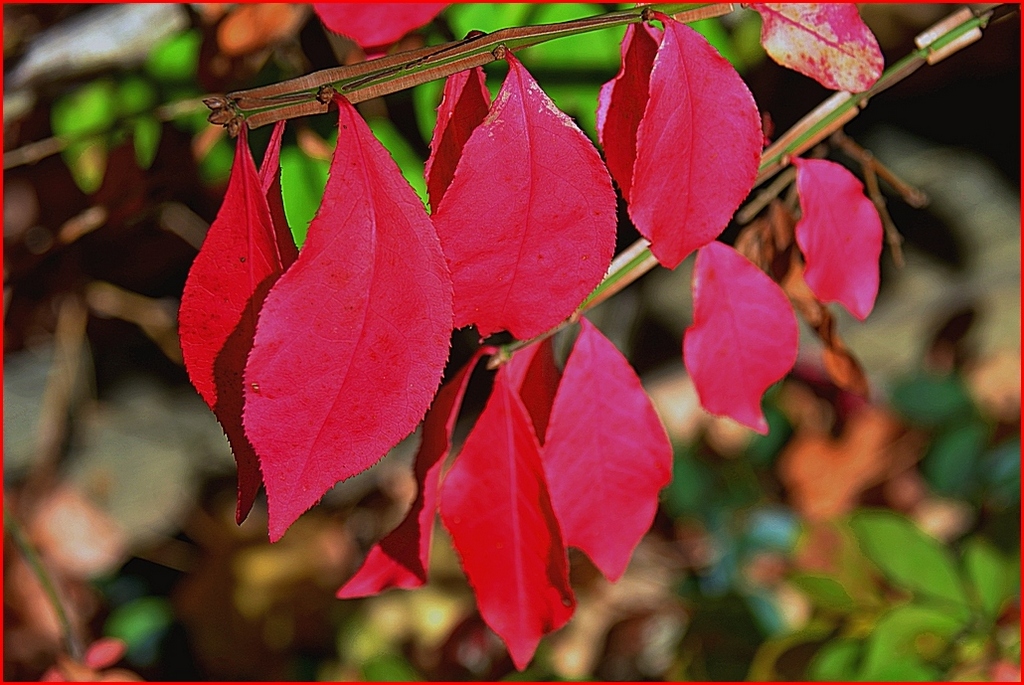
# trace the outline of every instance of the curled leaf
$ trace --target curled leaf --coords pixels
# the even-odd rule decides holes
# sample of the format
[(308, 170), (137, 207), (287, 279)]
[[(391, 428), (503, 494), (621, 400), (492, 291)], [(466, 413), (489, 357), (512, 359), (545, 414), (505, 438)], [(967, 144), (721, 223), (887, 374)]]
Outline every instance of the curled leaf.
[(445, 83), (430, 146), (432, 151), (426, 162), (425, 173), (430, 205), (435, 212), (452, 179), (464, 147), (472, 132), (486, 117), (491, 98), (485, 84), (485, 75), (482, 68), (477, 67), (451, 75)]
[(597, 126), (600, 142), (604, 149), (607, 166), (626, 200), (629, 200), (636, 149), (637, 130), (644, 113), (648, 99), (650, 75), (662, 33), (644, 24), (628, 26), (622, 42), (622, 65), (616, 77), (602, 86), (599, 97), (599, 105), (597, 113)]
[(270, 290), (261, 312), (245, 375), (245, 430), (259, 455), (268, 497), (270, 534), (275, 541), (297, 517), (316, 502), (334, 484), (368, 468), (417, 426), (435, 394), (447, 356), (451, 326), (451, 286), (438, 241), (420, 200), (354, 108), (339, 97), (339, 137), (324, 198), (296, 262)]
[(517, 59), (508, 54), (509, 73), (485, 120), (475, 129), (467, 142), (450, 186), (433, 217), (452, 275), (455, 295), (455, 327), (476, 324), (481, 337), (505, 329), (521, 340), (533, 337), (568, 317), (600, 281), (612, 259), (616, 232), (616, 201), (608, 173), (593, 145), (566, 115), (558, 110)]
[(516, 353), (507, 365), (511, 385), (518, 390), (521, 399), (531, 418), (539, 442), (543, 446), (553, 403), (561, 378), (561, 372), (555, 363), (552, 338), (545, 339)]
[(243, 428), (243, 374), (247, 357), (252, 346), (258, 313), (270, 287), (294, 258), (295, 248), (286, 224), (275, 224), (267, 197), (271, 182), (260, 180), (276, 178), (278, 154), (283, 126), (282, 121), (275, 129), (259, 175), (256, 170), (247, 142), (245, 126), (240, 130), (231, 175), (223, 203), (190, 270), (183, 292), (179, 314), (179, 335), (186, 369), (193, 384), (216, 415), (229, 439), (238, 466), (238, 501), (235, 518), (240, 522), (247, 516), (262, 481), (256, 454)]
[[(665, 32), (657, 52), (649, 86), (650, 97), (638, 130), (628, 211), (639, 232), (651, 242), (651, 251), (665, 267), (674, 268), (691, 252), (717, 238), (755, 182), (763, 141), (760, 119), (754, 99), (734, 68), (696, 31), (665, 17)], [(611, 126), (612, 109), (605, 127)]]
[(874, 85), (884, 70), (884, 59), (874, 35), (861, 19), (855, 4), (837, 3), (757, 3), (747, 5), (758, 12), (762, 19), (761, 43), (769, 55), (778, 63), (814, 79), (828, 89), (862, 92)]
[(802, 213), (795, 229), (795, 237), (806, 262), (804, 278), (816, 297), (823, 302), (841, 302), (857, 319), (864, 320), (872, 310), (879, 288), (879, 260), (882, 248), (883, 230), (881, 219), (875, 206), (864, 194), (862, 183), (843, 166), (826, 160), (810, 159), (795, 159), (793, 163), (797, 170), (797, 187)]
[(692, 378), (702, 406), (712, 414), (728, 416), (762, 434), (768, 434), (768, 425), (760, 406), (761, 397), (768, 387), (782, 378), (795, 364), (798, 346), (798, 331), (794, 312), (781, 288), (764, 273), (732, 248), (714, 241), (698, 252), (693, 278), (694, 324), (685, 331), (683, 356), (686, 368)]

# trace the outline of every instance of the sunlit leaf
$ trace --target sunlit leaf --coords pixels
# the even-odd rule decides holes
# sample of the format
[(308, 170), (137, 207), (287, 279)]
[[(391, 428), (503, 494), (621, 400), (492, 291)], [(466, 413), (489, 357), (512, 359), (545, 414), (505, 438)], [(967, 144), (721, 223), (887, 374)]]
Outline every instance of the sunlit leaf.
[(245, 431), (258, 452), (268, 498), (270, 535), (273, 540), (336, 483), (370, 467), (420, 423), (434, 395), (447, 357), (451, 327), (451, 284), (438, 241), (423, 206), (391, 158), (350, 103), (339, 98), (339, 137), (324, 198), (296, 261), (275, 284), (262, 307), (245, 375)]
[(433, 217), (452, 275), (455, 294), (455, 326), (476, 325), (481, 337), (505, 329), (521, 340), (537, 335), (567, 317), (599, 283), (611, 261), (616, 231), (615, 196), (608, 173), (591, 141), (566, 116), (555, 107), (515, 57), (507, 55), (510, 71), (485, 121), (475, 128), (465, 146), (453, 179)]
[(761, 397), (770, 385), (781, 379), (793, 366), (796, 360), (798, 341), (796, 318), (787, 298), (779, 286), (738, 252), (722, 243), (712, 242), (698, 251), (693, 282), (694, 324), (685, 331), (683, 357), (704, 408), (711, 413), (728, 416), (762, 434), (767, 434), (768, 425), (761, 409)]
[(758, 168), (763, 141), (760, 117), (752, 96), (735, 69), (695, 30), (668, 19), (649, 80), (650, 97), (637, 132), (636, 154), (629, 198), (629, 214), (640, 233), (651, 242), (651, 251), (665, 267), (674, 268), (691, 252), (713, 240), (723, 231), (736, 209), (752, 188)]
[(767, 52), (776, 62), (813, 78), (828, 89), (860, 92), (869, 89), (881, 75), (884, 68), (884, 60), (876, 39), (861, 19), (855, 4), (833, 3), (767, 3), (747, 5), (761, 15), (763, 23), (761, 41)]
[(948, 613), (963, 613), (968, 601), (954, 561), (948, 550), (938, 541), (920, 530), (911, 522), (895, 513), (886, 511), (861, 511), (852, 516), (850, 524), (864, 552), (896, 586), (933, 598), (947, 601)]
[(879, 258), (881, 253), (883, 232), (881, 220), (876, 207), (864, 194), (862, 183), (844, 167), (828, 160), (810, 159), (794, 159), (793, 163), (797, 170), (797, 185), (802, 215), (795, 228), (796, 240), (806, 261), (804, 278), (816, 297), (823, 302), (838, 301), (860, 320), (865, 319), (873, 308), (879, 285)]
[(542, 456), (552, 501), (567, 544), (583, 550), (611, 581), (621, 577), (636, 546), (653, 521), (660, 491), (671, 480), (672, 446), (650, 400), (627, 359), (588, 321), (582, 318), (580, 334), (569, 357), (553, 405)]

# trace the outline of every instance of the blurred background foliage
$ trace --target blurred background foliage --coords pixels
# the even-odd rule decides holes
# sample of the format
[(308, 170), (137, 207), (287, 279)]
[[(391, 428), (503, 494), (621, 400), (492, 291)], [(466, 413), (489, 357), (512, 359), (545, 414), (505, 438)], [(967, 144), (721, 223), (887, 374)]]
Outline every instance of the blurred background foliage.
[[(575, 550), (570, 554), (578, 609), (569, 625), (543, 641), (531, 668), (516, 674), (500, 642), (483, 624), (445, 534), (436, 537), (430, 583), (424, 589), (342, 603), (332, 594), (358, 568), (365, 550), (399, 521), (414, 492), (410, 466), (416, 434), (371, 470), (335, 488), (275, 546), (267, 543), (265, 503), (235, 527), (233, 460), (219, 427), (186, 379), (176, 338), (176, 311), (185, 276), (223, 195), (234, 147), (221, 128), (206, 124), (202, 95), (263, 84), (362, 58), (352, 43), (323, 29), (308, 5), (4, 5), (4, 680), (37, 680), (69, 647), (57, 613), (25, 551), (36, 550), (67, 616), (73, 650), (104, 636), (121, 639), (127, 651), (79, 667), (79, 677), (96, 677), (113, 662), (146, 679), (306, 680), (532, 679), (675, 680), (1020, 680), (1020, 22), (1016, 16), (993, 24), (979, 43), (878, 96), (846, 132), (932, 201), (916, 210), (883, 185), (894, 221), (905, 237), (906, 265), (898, 270), (885, 253), (877, 309), (863, 325), (834, 310), (840, 331), (872, 383), (868, 399), (837, 389), (823, 369), (820, 342), (804, 329), (797, 368), (765, 398), (772, 433), (766, 438), (701, 412), (680, 360), (681, 333), (690, 322), (689, 260), (673, 272), (657, 270), (592, 312), (592, 318), (635, 363), (676, 447), (674, 477), (653, 525), (623, 579), (612, 586)], [(828, 96), (820, 86), (765, 59), (755, 12), (743, 10), (696, 25), (748, 81), (773, 137)], [(545, 90), (592, 137), (597, 89), (618, 70), (620, 30), (608, 30), (530, 48), (520, 56)], [(315, 213), (336, 135), (330, 115), (289, 122), (281, 157), (286, 211), (298, 243)], [(359, 106), (419, 194), (441, 83), (436, 81)], [(395, 47), (405, 49), (485, 30), (588, 16), (610, 6), (585, 4), (455, 5)], [(861, 9), (891, 63), (909, 51), (915, 34), (954, 9), (947, 5), (866, 5)], [(456, 438), (464, 437), (487, 394), (490, 377), (482, 371), (472, 381)], [(465, 362), (475, 342), (472, 331), (454, 333), (451, 370)], [(622, 210), (619, 247), (638, 237)], [(268, 126), (250, 136), (258, 160), (270, 134)], [(505, 70), (488, 64), (488, 85), (495, 93)], [(835, 150), (829, 157), (859, 169)]]

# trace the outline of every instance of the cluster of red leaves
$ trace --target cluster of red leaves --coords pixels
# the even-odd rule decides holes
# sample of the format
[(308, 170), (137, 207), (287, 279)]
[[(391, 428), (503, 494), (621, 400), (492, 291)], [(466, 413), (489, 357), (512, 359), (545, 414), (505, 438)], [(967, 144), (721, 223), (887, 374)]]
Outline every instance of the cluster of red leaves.
[[(758, 107), (738, 74), (696, 31), (661, 14), (664, 29), (631, 26), (622, 43), (622, 70), (601, 91), (597, 121), (606, 160), (568, 117), (557, 109), (517, 59), (508, 53), (509, 74), (492, 103), (480, 68), (454, 75), (446, 82), (426, 168), (430, 216), (354, 107), (338, 96), (339, 138), (322, 204), (297, 255), (281, 207), (278, 162), (283, 124), (277, 126), (259, 172), (241, 132), (227, 195), (186, 283), (181, 309), (181, 341), (188, 373), (228, 434), (239, 468), (238, 520), (245, 518), (261, 482), (268, 493), (270, 539), (275, 540), (334, 484), (369, 468), (426, 417), (414, 469), (420, 490), (404, 522), (372, 548), (361, 570), (338, 592), (340, 597), (366, 596), (391, 587), (413, 588), (425, 583), (435, 513), (451, 535), (484, 619), (506, 643), (517, 666), (524, 669), (542, 636), (566, 623), (576, 605), (568, 578), (567, 545), (582, 549), (610, 581), (619, 578), (654, 517), (658, 492), (670, 479), (671, 446), (635, 373), (616, 348), (585, 320), (563, 370), (557, 368), (549, 342), (528, 346), (499, 368), (489, 400), (453, 464), (444, 472), (466, 383), (486, 347), (438, 391), (453, 328), (474, 325), (482, 337), (505, 329), (521, 340), (534, 337), (563, 321), (600, 282), (612, 260), (616, 230), (614, 179), (628, 204), (629, 214), (661, 263), (671, 269), (696, 250), (694, 323), (684, 338), (684, 359), (705, 407), (766, 433), (760, 397), (793, 366), (797, 349), (796, 319), (784, 291), (752, 262), (716, 239), (754, 184), (763, 143)], [(870, 311), (878, 285), (881, 222), (853, 175), (829, 161), (797, 160), (798, 186), (803, 212), (795, 237), (806, 260), (806, 283), (821, 301), (840, 301), (861, 319)], [(397, 37), (376, 31), (362, 8), (322, 5), (316, 10), (328, 25), (375, 49)], [(847, 12), (805, 12), (803, 25), (829, 48), (861, 39), (836, 30), (853, 21)], [(444, 5), (432, 5), (399, 26), (402, 33), (429, 20)], [(767, 19), (787, 12), (766, 4), (757, 8)], [(820, 50), (815, 64), (832, 59)]]

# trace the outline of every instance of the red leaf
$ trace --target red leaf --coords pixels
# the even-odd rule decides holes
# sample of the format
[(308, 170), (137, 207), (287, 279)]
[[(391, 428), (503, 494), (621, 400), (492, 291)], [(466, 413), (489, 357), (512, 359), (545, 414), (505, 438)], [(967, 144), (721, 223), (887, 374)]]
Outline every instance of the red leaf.
[(333, 32), (349, 36), (365, 49), (385, 46), (395, 42), (411, 31), (428, 23), (450, 3), (426, 3), (410, 2), (406, 3), (313, 3), (314, 10), (326, 27)]
[(747, 5), (761, 14), (762, 22), (761, 42), (768, 54), (778, 63), (814, 79), (827, 88), (859, 92), (869, 89), (882, 74), (884, 67), (884, 59), (874, 35), (861, 19), (855, 4), (837, 3), (767, 3)]
[(797, 324), (793, 310), (782, 289), (763, 272), (732, 248), (714, 241), (698, 252), (693, 279), (694, 322), (684, 335), (684, 362), (691, 376), (703, 407), (713, 414), (728, 416), (762, 434), (768, 434), (768, 425), (761, 410), (760, 401), (765, 390), (788, 373), (795, 363), (798, 344)]
[(472, 371), (482, 354), (490, 352), (492, 348), (480, 348), (463, 368), (439, 390), (424, 421), (421, 444), (413, 463), (418, 487), (417, 496), (405, 518), (393, 531), (371, 548), (361, 568), (338, 592), (337, 596), (342, 599), (370, 596), (392, 587), (407, 589), (419, 587), (426, 582), (429, 563), (429, 552), (438, 500), (437, 495), (442, 468), (451, 447), (451, 438), (468, 381)]
[(280, 160), (281, 141), (284, 129), (285, 121), (276, 122), (271, 139), (260, 168), (260, 176), (261, 186), (268, 202), (283, 268), (287, 269), (297, 258), (298, 250), (288, 224), (284, 209), (281, 185)]
[[(265, 194), (247, 143), (246, 130), (243, 126), (238, 137), (234, 163), (224, 201), (191, 268), (183, 291), (179, 317), (179, 334), (186, 368), (195, 387), (215, 413), (229, 439), (238, 466), (238, 499), (235, 518), (240, 522), (247, 516), (262, 481), (257, 457), (243, 429), (243, 372), (253, 339), (258, 312), (267, 292), (284, 268), (280, 247), (286, 241), (277, 237)], [(281, 135), (276, 128), (262, 166), (266, 175), (275, 176)], [(285, 225), (282, 230), (291, 238)]]
[(525, 407), (511, 383), (507, 369), (500, 369), (489, 400), (442, 485), (440, 506), (442, 521), (450, 533), (468, 579), (475, 592), (479, 611), (485, 622), (505, 641), (516, 667), (522, 671), (530, 661), (542, 636), (566, 624), (576, 604), (568, 581), (567, 557), (545, 483), (538, 443)]
[(287, 527), (337, 482), (365, 470), (414, 429), (430, 404), (445, 364), (451, 328), (450, 281), (435, 234), (420, 202), (390, 157), (352, 106), (339, 98), (339, 138), (323, 200), (297, 260), (272, 288), (261, 312), (245, 376), (245, 429), (260, 457), (268, 499), (271, 540), (279, 539)]
[(127, 644), (122, 640), (117, 638), (106, 637), (98, 639), (89, 645), (82, 659), (82, 663), (89, 668), (97, 671), (112, 666), (123, 658), (127, 650)]
[(637, 544), (650, 527), (658, 506), (658, 492), (671, 480), (672, 446), (657, 414), (628, 361), (587, 319), (581, 319), (582, 329), (569, 358), (553, 406), (543, 457), (552, 502), (567, 544), (582, 549), (609, 580), (615, 581), (622, 575)]
[(504, 328), (520, 339), (534, 337), (567, 317), (602, 279), (612, 258), (616, 231), (616, 202), (609, 175), (595, 148), (570, 119), (556, 108), (521, 64), (510, 53), (508, 75), (486, 119), (470, 135), (452, 182), (433, 217), (452, 275), (455, 294), (455, 326), (476, 325), (482, 337)]
[(627, 29), (622, 42), (622, 65), (616, 77), (601, 87), (597, 120), (599, 139), (605, 151), (605, 159), (612, 176), (618, 184), (624, 198), (629, 200), (636, 149), (637, 130), (648, 102), (649, 80), (654, 60), (662, 36), (651, 27), (630, 25)]
[(561, 377), (561, 371), (556, 367), (551, 337), (517, 352), (507, 364), (510, 385), (518, 390), (521, 399), (530, 417), (540, 444), (543, 445), (552, 407)]
[(808, 159), (793, 159), (797, 172), (797, 187), (803, 216), (795, 227), (795, 237), (806, 262), (804, 278), (816, 297), (823, 302), (841, 302), (857, 319), (864, 320), (872, 310), (879, 287), (879, 258), (882, 250), (883, 228), (876, 206), (864, 195), (862, 183), (843, 166), (826, 160)]
[(485, 84), (485, 75), (481, 67), (452, 74), (446, 81), (431, 142), (431, 153), (426, 162), (425, 173), (430, 206), (435, 212), (444, 194), (451, 182), (464, 147), (472, 132), (486, 117), (490, 101), (490, 96)]
[(717, 238), (755, 182), (763, 141), (760, 118), (753, 97), (733, 67), (698, 32), (665, 16), (665, 31), (650, 78), (650, 97), (638, 131), (629, 213), (640, 233), (651, 241), (651, 250), (661, 264), (673, 269), (691, 252)]

